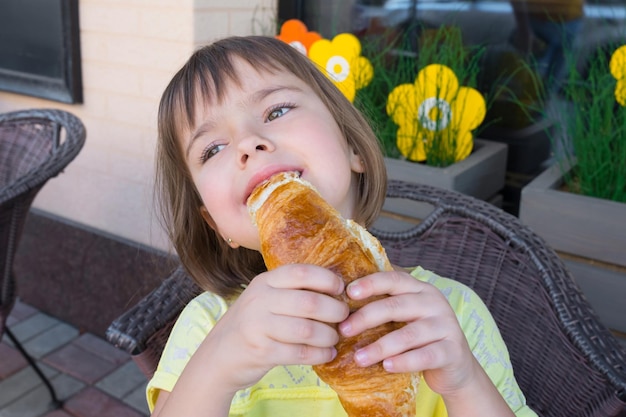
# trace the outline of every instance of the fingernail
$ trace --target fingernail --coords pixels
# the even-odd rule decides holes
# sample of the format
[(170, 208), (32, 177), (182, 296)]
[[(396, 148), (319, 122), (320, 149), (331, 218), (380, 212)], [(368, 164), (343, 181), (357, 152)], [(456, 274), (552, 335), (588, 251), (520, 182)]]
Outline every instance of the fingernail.
[(363, 350), (361, 349), (356, 352), (354, 356), (355, 360), (358, 364), (363, 366), (366, 365), (367, 359), (367, 353)]
[(349, 295), (357, 297), (361, 295), (361, 289), (359, 285), (355, 283), (350, 283), (348, 286)]
[(351, 329), (351, 324), (348, 322), (343, 322), (339, 324), (339, 329), (341, 333), (345, 336), (350, 336)]
[(336, 349), (336, 348), (333, 347), (332, 350), (331, 361), (335, 359), (338, 353)]
[(387, 359), (382, 362), (382, 364), (384, 369), (388, 371), (393, 371), (393, 361)]

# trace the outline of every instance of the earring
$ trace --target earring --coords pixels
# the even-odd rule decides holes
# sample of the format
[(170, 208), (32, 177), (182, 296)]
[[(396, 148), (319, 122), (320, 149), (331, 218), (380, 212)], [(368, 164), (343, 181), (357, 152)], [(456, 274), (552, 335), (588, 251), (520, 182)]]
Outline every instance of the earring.
[(227, 242), (230, 246), (233, 242), (231, 238), (227, 238)]

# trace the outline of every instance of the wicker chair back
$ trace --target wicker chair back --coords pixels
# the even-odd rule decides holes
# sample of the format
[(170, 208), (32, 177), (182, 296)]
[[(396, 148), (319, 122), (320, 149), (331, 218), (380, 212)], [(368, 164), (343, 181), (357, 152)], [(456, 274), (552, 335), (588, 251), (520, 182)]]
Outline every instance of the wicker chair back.
[[(531, 407), (541, 416), (550, 417), (573, 416), (609, 416), (626, 415), (626, 354), (622, 345), (599, 320), (556, 253), (538, 236), (515, 217), (486, 202), (455, 192), (433, 187), (390, 180), (387, 196), (388, 202), (407, 200), (431, 207), (417, 225), (397, 231), (389, 231), (375, 228), (371, 230), (382, 242), (392, 263), (406, 267), (420, 265), (439, 274), (462, 282), (475, 290), (491, 311), (507, 344), (516, 377)], [(160, 287), (112, 323), (107, 332), (108, 341), (133, 354), (141, 369), (151, 377), (172, 325), (183, 305), (201, 291), (179, 267)]]
[(417, 226), (400, 232), (372, 231), (385, 247), (392, 263), (402, 266), (418, 265), (468, 285), (481, 297), (496, 320), (508, 348), (516, 378), (531, 407), (541, 416), (612, 416), (626, 412), (626, 352), (621, 344), (600, 321), (561, 260), (548, 244), (515, 217), (485, 202), (461, 194), (424, 185), (417, 186), (390, 180), (387, 199), (408, 199), (432, 205), (432, 212)]
[[(20, 350), (26, 355), (23, 349), (6, 326), (6, 320), (15, 302), (16, 296), (16, 279), (13, 269), (13, 261), (22, 233), (28, 212), (35, 197), (48, 180), (61, 172), (76, 156), (84, 144), (86, 133), (82, 122), (75, 116), (65, 111), (50, 109), (36, 109), (0, 114), (0, 338), (5, 331)], [(32, 358), (26, 356), (27, 360), (33, 365)], [(53, 391), (52, 395), (56, 402)]]

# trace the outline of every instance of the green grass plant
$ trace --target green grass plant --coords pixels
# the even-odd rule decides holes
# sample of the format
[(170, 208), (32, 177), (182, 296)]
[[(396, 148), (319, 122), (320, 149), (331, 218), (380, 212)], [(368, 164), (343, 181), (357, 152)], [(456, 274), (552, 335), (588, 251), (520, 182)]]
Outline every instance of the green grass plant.
[(615, 99), (616, 80), (610, 72), (609, 65), (610, 56), (616, 48), (599, 50), (587, 68), (580, 71), (572, 64), (563, 88), (564, 98), (571, 105), (560, 115), (564, 123), (565, 134), (561, 135), (563, 154), (559, 161), (565, 172), (565, 162), (574, 169), (564, 175), (564, 179), (569, 190), (590, 196), (626, 203), (626, 108), (619, 105)]

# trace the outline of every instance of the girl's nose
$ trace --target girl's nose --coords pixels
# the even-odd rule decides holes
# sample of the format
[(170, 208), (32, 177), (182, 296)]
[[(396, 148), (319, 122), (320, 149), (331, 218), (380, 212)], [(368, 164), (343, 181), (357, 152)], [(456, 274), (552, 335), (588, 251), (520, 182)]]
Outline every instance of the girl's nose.
[(241, 140), (238, 147), (239, 151), (239, 159), (240, 165), (244, 165), (248, 162), (249, 158), (253, 158), (257, 154), (260, 152), (271, 152), (274, 148), (272, 142), (266, 139), (256, 135), (251, 135), (246, 138)]

